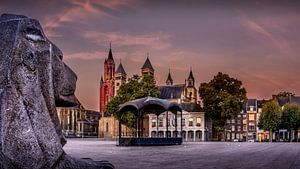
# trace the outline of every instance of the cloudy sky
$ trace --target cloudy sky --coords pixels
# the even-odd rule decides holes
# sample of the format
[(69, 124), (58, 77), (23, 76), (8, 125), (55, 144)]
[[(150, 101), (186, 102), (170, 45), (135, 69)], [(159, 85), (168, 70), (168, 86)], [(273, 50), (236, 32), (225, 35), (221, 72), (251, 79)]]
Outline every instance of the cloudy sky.
[(286, 0), (278, 1), (273, 0), (267, 1), (262, 0), (236, 1), (187, 0), (183, 1), (171, 0), (97, 0), (22, 0), (18, 1), (10, 0), (0, 0), (0, 13), (14, 13), (26, 15), (40, 21), (48, 38), (54, 42), (64, 53), (64, 61), (78, 74), (77, 90), (76, 94), (86, 108), (98, 110), (99, 92), (99, 84), (100, 78), (103, 73), (103, 63), (108, 53), (110, 41), (112, 45), (113, 55), (117, 66), (122, 59), (123, 65), (129, 76), (139, 73), (148, 52), (156, 73), (157, 84), (164, 84), (170, 67), (175, 83), (183, 83), (188, 74), (191, 66), (196, 79), (197, 89), (201, 82), (209, 82), (217, 72), (221, 71), (241, 80), (248, 93), (248, 98), (269, 98), (280, 91), (290, 91), (300, 96), (300, 1), (290, 1)]

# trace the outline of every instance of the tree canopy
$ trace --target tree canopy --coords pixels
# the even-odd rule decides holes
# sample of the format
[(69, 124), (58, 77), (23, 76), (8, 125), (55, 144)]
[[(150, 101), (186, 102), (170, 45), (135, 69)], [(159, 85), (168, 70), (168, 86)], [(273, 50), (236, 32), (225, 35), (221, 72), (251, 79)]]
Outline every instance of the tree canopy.
[(246, 91), (244, 87), (242, 87), (242, 83), (240, 80), (233, 78), (226, 74), (219, 72), (210, 82), (206, 83), (201, 83), (199, 89), (199, 94), (203, 102), (203, 107), (206, 114), (212, 120), (214, 127), (219, 127), (217, 128), (223, 129), (225, 125), (226, 120), (236, 117), (238, 113), (242, 111), (244, 102), (247, 98), (246, 97)]
[[(156, 85), (155, 79), (151, 76), (144, 76), (142, 79), (141, 77), (137, 75), (132, 75), (134, 76), (128, 79), (128, 83), (121, 85), (118, 91), (116, 96), (109, 102), (107, 106), (107, 110), (109, 114), (113, 114), (116, 118), (117, 116), (117, 112), (119, 108), (119, 105), (129, 101), (141, 98), (148, 96), (157, 97), (161, 94), (160, 93)], [(121, 123), (124, 124), (130, 128), (133, 128), (135, 125), (135, 120), (136, 118), (134, 112), (126, 112), (121, 115)]]
[(294, 129), (298, 129), (299, 125), (300, 117), (300, 106), (298, 104), (294, 103), (288, 103), (286, 104), (285, 104), (283, 109), (282, 111), (281, 124), (281, 128), (287, 129), (290, 130)]
[(268, 131), (274, 131), (278, 129), (279, 127), (282, 113), (281, 108), (277, 101), (272, 100), (274, 101), (270, 101), (266, 103), (265, 103), (262, 109), (262, 113), (261, 113), (258, 125), (261, 128)]

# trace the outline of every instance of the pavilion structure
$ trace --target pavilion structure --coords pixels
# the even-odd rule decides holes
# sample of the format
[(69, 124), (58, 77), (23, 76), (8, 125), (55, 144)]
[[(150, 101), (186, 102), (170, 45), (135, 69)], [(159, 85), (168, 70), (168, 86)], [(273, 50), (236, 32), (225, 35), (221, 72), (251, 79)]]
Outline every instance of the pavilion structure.
[[(119, 129), (118, 146), (145, 146), (166, 145), (178, 145), (182, 143), (181, 130), (182, 132), (182, 110), (178, 104), (174, 102), (171, 102), (167, 100), (148, 96), (144, 98), (138, 99), (124, 103), (124, 104), (120, 105), (118, 113), (119, 125)], [(144, 117), (145, 114), (155, 114), (157, 117), (157, 123), (158, 121), (158, 116), (166, 111), (166, 121), (169, 122), (168, 117), (168, 113), (173, 113), (175, 116), (175, 130), (176, 134), (171, 137), (167, 134), (165, 137), (144, 137), (144, 131), (143, 127)], [(134, 113), (136, 120), (136, 133), (133, 137), (127, 138), (129, 137), (122, 137), (121, 117), (122, 113), (127, 113), (125, 112), (130, 112)], [(178, 114), (180, 117), (180, 126), (179, 131), (177, 124)], [(159, 126), (157, 125), (157, 131), (159, 131)], [(168, 134), (168, 124), (166, 129)]]

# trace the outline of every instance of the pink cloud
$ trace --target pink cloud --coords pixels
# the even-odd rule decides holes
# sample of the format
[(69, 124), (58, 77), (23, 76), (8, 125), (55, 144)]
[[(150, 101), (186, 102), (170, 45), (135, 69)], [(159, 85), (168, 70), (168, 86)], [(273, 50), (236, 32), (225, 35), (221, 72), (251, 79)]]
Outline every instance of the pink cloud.
[[(259, 34), (262, 35), (267, 38), (273, 43), (274, 47), (276, 47), (282, 53), (286, 55), (291, 55), (292, 51), (292, 49), (290, 46), (289, 42), (285, 39), (279, 35), (278, 34), (276, 35), (273, 34), (265, 28), (257, 23), (245, 17), (242, 17), (241, 20), (242, 25), (246, 27), (246, 28)], [(269, 20), (268, 22), (270, 22)]]
[(149, 48), (149, 50), (163, 50), (168, 49), (171, 45), (169, 41), (169, 39), (171, 36), (165, 33), (161, 32), (151, 32), (147, 34), (138, 35), (124, 34), (123, 34), (119, 32), (104, 32), (106, 33), (101, 32), (89, 31), (90, 32), (86, 32), (81, 35), (85, 38), (90, 39), (101, 45), (106, 44), (110, 42), (116, 42), (116, 45), (122, 46), (135, 45), (139, 45), (144, 46)]
[(99, 0), (95, 1), (87, 0), (82, 1), (80, 0), (69, 0), (68, 2), (73, 5), (73, 6), (62, 11), (58, 14), (54, 16), (46, 17), (43, 22), (45, 33), (50, 37), (57, 37), (62, 36), (55, 32), (55, 28), (56, 28), (67, 22), (81, 22), (86, 19), (95, 15), (99, 18), (108, 17), (112, 18), (115, 16), (113, 16), (102, 9), (100, 8), (96, 8), (97, 5), (102, 6), (108, 8), (112, 10), (116, 10), (120, 7), (125, 6), (130, 6), (130, 4), (134, 4), (136, 0), (125, 0), (121, 1), (113, 0)]

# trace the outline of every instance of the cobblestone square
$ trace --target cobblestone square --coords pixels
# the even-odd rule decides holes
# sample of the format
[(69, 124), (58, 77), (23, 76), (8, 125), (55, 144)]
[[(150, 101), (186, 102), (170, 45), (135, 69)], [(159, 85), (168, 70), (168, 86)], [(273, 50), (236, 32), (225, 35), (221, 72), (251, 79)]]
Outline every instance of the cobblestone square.
[(107, 160), (113, 163), (117, 169), (173, 169), (177, 168), (182, 169), (198, 169), (202, 168), (209, 169), (232, 169), (239, 168), (252, 169), (256, 168), (271, 169), (300, 169), (300, 143), (256, 143), (234, 142), (186, 142), (178, 146), (137, 147), (120, 147), (116, 146), (116, 141), (105, 141), (97, 139), (69, 139), (68, 142), (64, 148), (67, 153), (76, 158), (91, 158), (94, 160)]

